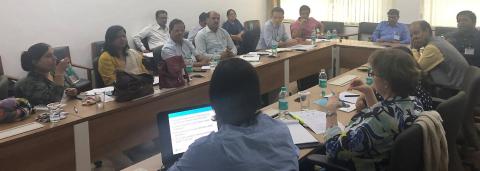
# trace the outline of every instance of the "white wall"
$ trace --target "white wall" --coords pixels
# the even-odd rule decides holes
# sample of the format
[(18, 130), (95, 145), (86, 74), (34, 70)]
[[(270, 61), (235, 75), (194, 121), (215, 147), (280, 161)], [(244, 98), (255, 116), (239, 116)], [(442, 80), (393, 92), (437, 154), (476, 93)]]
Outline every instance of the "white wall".
[(400, 17), (399, 22), (403, 23), (408, 24), (414, 21), (422, 19), (421, 12), (422, 0), (394, 0), (393, 4), (393, 8), (395, 8), (399, 10), (400, 12)]
[(71, 56), (74, 63), (86, 66), (91, 66), (90, 44), (95, 41), (103, 40), (106, 29), (110, 26), (118, 24), (124, 26), (127, 31), (127, 35), (132, 36), (145, 26), (155, 22), (154, 17), (155, 10), (164, 9), (168, 11), (170, 20), (178, 18), (184, 21), (188, 30), (198, 25), (198, 15), (204, 11), (215, 10), (221, 13), (221, 19), (226, 20), (226, 10), (230, 8), (236, 9), (240, 21), (259, 19), (263, 23), (266, 18), (267, 1), (261, 0), (243, 0), (239, 1), (211, 0), (2, 0), (0, 7), (0, 56), (2, 56), (3, 67), (6, 74), (22, 78), (26, 73), (20, 68), (20, 53), (31, 45), (40, 42), (45, 42), (54, 46), (70, 45)]

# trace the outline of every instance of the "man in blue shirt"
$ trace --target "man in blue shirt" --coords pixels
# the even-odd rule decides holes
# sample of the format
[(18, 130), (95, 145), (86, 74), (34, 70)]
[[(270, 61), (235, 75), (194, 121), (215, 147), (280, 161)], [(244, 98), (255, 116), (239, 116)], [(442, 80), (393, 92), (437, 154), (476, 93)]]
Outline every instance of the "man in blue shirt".
[(174, 165), (170, 167), (169, 171), (241, 171), (294, 171), (299, 170), (298, 161), (299, 150), (294, 144), (287, 126), (282, 122), (274, 119), (262, 113), (258, 110), (260, 106), (260, 91), (258, 75), (252, 65), (242, 59), (236, 58), (230, 58), (219, 63), (214, 72), (211, 79), (209, 92), (212, 106), (215, 111), (217, 123), (219, 127), (218, 132), (212, 133), (204, 137), (197, 139)]
[(390, 9), (387, 14), (388, 16), (388, 21), (383, 21), (377, 25), (376, 29), (372, 35), (372, 41), (377, 42), (385, 42), (394, 43), (409, 44), (411, 40), (409, 31), (408, 27), (404, 24), (400, 23), (398, 23), (399, 17), (399, 10), (395, 9)]

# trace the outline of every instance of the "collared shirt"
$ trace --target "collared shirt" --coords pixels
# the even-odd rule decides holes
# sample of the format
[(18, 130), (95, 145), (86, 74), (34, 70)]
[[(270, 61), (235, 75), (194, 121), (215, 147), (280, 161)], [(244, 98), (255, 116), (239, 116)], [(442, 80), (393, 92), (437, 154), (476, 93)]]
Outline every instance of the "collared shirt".
[(290, 36), (286, 31), (285, 26), (282, 24), (278, 25), (274, 25), (271, 20), (270, 20), (265, 23), (264, 29), (262, 29), (261, 34), (258, 45), (257, 44), (257, 49), (270, 49), (272, 45), (272, 41), (274, 40), (278, 42), (284, 42), (292, 38)]
[(162, 49), (162, 53), (161, 55), (163, 59), (167, 59), (176, 56), (181, 56), (185, 59), (193, 60), (196, 61), (196, 57), (194, 57), (199, 55), (199, 54), (194, 47), (187, 39), (183, 39), (182, 43), (180, 44), (179, 44), (175, 42), (170, 38), (165, 44)]
[(433, 37), (429, 42), (421, 51), (415, 50), (417, 49), (412, 49), (412, 53), (419, 64), (421, 69), (425, 72), (429, 74), (429, 79), (431, 79), (434, 84), (446, 87), (452, 89), (459, 90), (462, 84), (469, 65), (463, 56), (452, 45), (442, 38), (438, 37)]
[(480, 31), (479, 31), (475, 29), (474, 31), (469, 34), (464, 34), (458, 31), (452, 34), (448, 35), (447, 36), (447, 40), (461, 53), (462, 53), (465, 58), (469, 64), (475, 66), (480, 67)]
[(199, 53), (212, 59), (215, 55), (219, 55), (226, 50), (227, 47), (231, 49), (231, 50), (236, 56), (237, 52), (237, 49), (232, 40), (229, 33), (225, 30), (221, 28), (218, 28), (216, 32), (214, 32), (207, 26), (198, 32), (196, 37), (195, 38), (195, 44)]
[(43, 75), (37, 72), (30, 71), (27, 76), (16, 83), (15, 88), (15, 95), (18, 97), (27, 99), (32, 105), (45, 105), (50, 103), (57, 102), (61, 101), (64, 93), (65, 87), (60, 85), (58, 85), (54, 82), (50, 80)]
[(409, 44), (411, 41), (410, 33), (408, 28), (405, 24), (399, 23), (398, 22), (395, 26), (391, 26), (388, 21), (382, 21), (382, 22), (378, 24), (373, 34), (372, 35), (372, 39), (375, 43), (376, 42), (380, 40), (390, 41), (397, 40), (401, 42), (399, 43), (405, 44)]
[(323, 27), (323, 26), (320, 22), (316, 20), (312, 17), (309, 17), (303, 24), (300, 22), (300, 18), (291, 25), (291, 30), (292, 32), (296, 31), (300, 33), (301, 33), (301, 38), (310, 38), (310, 37), (312, 33), (318, 26)]
[(326, 141), (325, 145), (326, 149), (326, 153), (329, 158), (342, 161), (353, 162), (355, 169), (364, 171), (385, 170), (387, 166), (395, 137), (404, 130), (413, 124), (415, 120), (423, 110), (419, 101), (413, 97), (409, 97), (403, 98), (399, 97), (395, 97), (380, 102), (369, 108), (364, 109), (353, 117), (350, 122), (346, 127), (343, 133), (338, 126), (326, 130), (325, 137)]
[(195, 42), (195, 38), (199, 31), (204, 28), (205, 27), (203, 27), (199, 25), (199, 26), (196, 27), (191, 30), (188, 35), (188, 41), (189, 41), (193, 44)]
[(134, 43), (138, 46), (136, 47), (140, 47), (142, 51), (146, 49), (142, 43), (141, 40), (145, 38), (148, 38), (148, 43), (150, 50), (163, 45), (169, 38), (169, 31), (167, 26), (163, 30), (159, 24), (153, 24), (151, 25), (146, 27), (136, 35), (133, 37)]
[(183, 155), (168, 171), (175, 171), (179, 170), (186, 171), (192, 170), (199, 171), (214, 171), (218, 170), (229, 171), (294, 171), (299, 169), (298, 160), (299, 150), (293, 143), (289, 130), (285, 124), (280, 121), (275, 120), (264, 114), (259, 114), (256, 119), (256, 123), (245, 127), (229, 125), (222, 125), (217, 132), (198, 139), (193, 143)]

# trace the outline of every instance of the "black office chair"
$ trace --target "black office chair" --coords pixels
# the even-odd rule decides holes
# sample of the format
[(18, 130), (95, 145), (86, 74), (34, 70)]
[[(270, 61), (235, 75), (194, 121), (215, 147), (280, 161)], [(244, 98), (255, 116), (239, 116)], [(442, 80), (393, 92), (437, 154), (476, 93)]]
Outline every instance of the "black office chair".
[(142, 62), (146, 69), (150, 71), (152, 71), (153, 75), (157, 75), (158, 73), (158, 65), (161, 59), (161, 54), (163, 46), (163, 45), (153, 49), (153, 57), (151, 58), (146, 58), (146, 57), (142, 59)]
[[(86, 67), (74, 64), (72, 62), (71, 66), (74, 67), (86, 70), (87, 72), (87, 78), (88, 79), (80, 78), (77, 74), (73, 69), (73, 76), (71, 76), (76, 78), (69, 78), (67, 74), (65, 75), (65, 79), (66, 83), (73, 87), (77, 89), (81, 92), (90, 90), (93, 88), (92, 83), (92, 73), (93, 69), (91, 68)], [(69, 49), (69, 46), (60, 46), (62, 47), (57, 47), (53, 48), (54, 52), (53, 52), (56, 57), (60, 59), (62, 59), (66, 57), (71, 57)]]
[(345, 33), (345, 27), (343, 22), (324, 21), (322, 21), (322, 23), (324, 27), (324, 33), (326, 33), (328, 31), (337, 30), (337, 34), (341, 34)]
[(244, 26), (245, 30), (243, 37), (242, 48), (242, 52), (239, 53), (242, 54), (256, 51), (256, 49), (260, 36), (261, 32), (260, 25), (260, 21), (258, 20), (252, 20), (244, 22)]
[(463, 167), (459, 152), (457, 148), (457, 142), (462, 125), (465, 115), (467, 102), (466, 95), (462, 90), (456, 95), (450, 98), (438, 106), (437, 110), (440, 114), (442, 116), (444, 129), (446, 134), (446, 138), (448, 146), (449, 164), (449, 170), (463, 170)]
[[(149, 48), (148, 39), (149, 41), (148, 37), (144, 37), (146, 38), (141, 39), (141, 42), (146, 49), (146, 50), (151, 51), (150, 46)], [(135, 43), (134, 42), (135, 48), (137, 51), (142, 51), (140, 47)]]
[(97, 42), (93, 42), (91, 45), (91, 50), (92, 64), (94, 72), (95, 80), (95, 88), (101, 88), (105, 87), (105, 85), (98, 71), (98, 61), (100, 56), (103, 51), (105, 42), (103, 41), (99, 41)]
[(453, 27), (435, 27), (435, 31), (434, 29), (435, 36), (441, 37), (445, 37), (446, 36), (450, 33), (456, 32), (457, 30), (457, 28)]
[(474, 148), (480, 151), (480, 138), (476, 130), (474, 118), (476, 114), (480, 112), (476, 110), (480, 105), (480, 68), (473, 66), (469, 66), (462, 85), (462, 90), (466, 92), (467, 96), (467, 106), (465, 118), (463, 124), (463, 129), (464, 137), (466, 142), (465, 143)]
[(360, 24), (359, 22), (358, 35), (358, 40), (367, 41), (365, 40), (370, 40), (370, 39), (376, 28), (378, 24), (379, 23), (362, 22)]
[[(414, 124), (399, 134), (395, 140), (391, 153), (390, 164), (387, 169), (393, 171), (418, 171), (423, 170), (423, 135), (421, 126)], [(313, 154), (306, 157), (313, 164), (321, 166), (325, 168), (330, 171), (332, 170), (337, 171), (348, 171), (352, 170), (344, 166), (341, 166), (330, 161), (329, 161), (325, 155)]]

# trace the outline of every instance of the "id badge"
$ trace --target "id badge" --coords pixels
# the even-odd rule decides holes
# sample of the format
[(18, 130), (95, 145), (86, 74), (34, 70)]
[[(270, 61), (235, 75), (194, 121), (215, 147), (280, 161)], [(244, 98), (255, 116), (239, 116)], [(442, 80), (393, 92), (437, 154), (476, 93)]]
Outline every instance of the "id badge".
[(394, 35), (394, 40), (398, 40), (396, 41), (400, 40), (400, 36), (398, 35)]
[(469, 48), (465, 48), (465, 50), (464, 54), (467, 55), (474, 55), (475, 51), (475, 49), (470, 47)]

